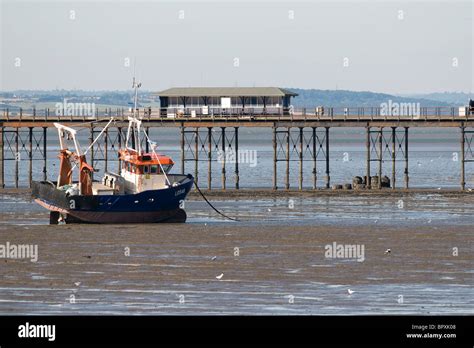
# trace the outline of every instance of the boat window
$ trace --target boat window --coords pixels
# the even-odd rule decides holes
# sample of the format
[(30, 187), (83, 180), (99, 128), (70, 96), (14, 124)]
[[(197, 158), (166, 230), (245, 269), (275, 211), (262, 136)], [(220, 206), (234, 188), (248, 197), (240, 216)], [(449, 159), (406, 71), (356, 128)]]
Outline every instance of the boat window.
[(168, 173), (172, 166), (173, 165), (164, 165), (162, 166), (164, 171), (166, 172), (164, 173)]
[(155, 174), (158, 173), (158, 166), (156, 165), (152, 165), (151, 164), (150, 169), (151, 174)]
[(149, 171), (149, 167), (150, 166), (146, 165), (144, 167), (143, 165), (143, 170), (144, 174), (149, 174), (150, 170)]

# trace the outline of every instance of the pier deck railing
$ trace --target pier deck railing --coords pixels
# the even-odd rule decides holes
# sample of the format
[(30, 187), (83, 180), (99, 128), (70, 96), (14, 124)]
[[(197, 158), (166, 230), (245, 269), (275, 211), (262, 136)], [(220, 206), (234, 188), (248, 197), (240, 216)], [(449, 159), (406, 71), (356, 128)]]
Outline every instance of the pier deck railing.
[[(458, 121), (474, 119), (474, 110), (467, 109), (463, 114), (457, 107), (421, 107), (416, 112), (412, 110), (386, 113), (379, 107), (332, 107), (326, 108), (318, 107), (316, 108), (291, 108), (286, 112), (261, 112), (261, 108), (256, 113), (252, 108), (240, 109), (231, 109), (213, 108), (211, 112), (205, 115), (191, 108), (170, 110), (170, 108), (166, 108), (166, 113), (163, 112), (163, 108), (146, 108), (138, 110), (138, 115), (145, 120), (170, 122), (179, 121), (261, 121), (265, 122), (284, 121), (378, 121), (396, 120), (415, 121)], [(72, 115), (59, 113), (54, 109), (21, 109), (7, 109), (0, 110), (0, 122), (23, 121), (75, 121), (82, 122), (103, 120), (111, 117), (125, 121), (132, 113), (130, 109), (118, 108), (114, 109), (110, 108), (98, 109), (88, 112), (76, 112)]]

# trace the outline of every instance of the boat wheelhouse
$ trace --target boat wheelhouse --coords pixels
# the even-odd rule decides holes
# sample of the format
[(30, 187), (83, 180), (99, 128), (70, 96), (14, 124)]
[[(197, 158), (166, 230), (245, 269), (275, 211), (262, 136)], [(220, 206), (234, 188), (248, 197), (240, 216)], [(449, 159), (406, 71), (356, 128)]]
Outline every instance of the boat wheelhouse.
[(146, 153), (140, 154), (135, 151), (127, 149), (119, 150), (119, 157), (121, 161), (121, 176), (124, 180), (125, 186), (125, 192), (134, 193), (148, 190), (164, 188), (167, 184), (165, 174), (169, 173), (174, 164), (173, 160), (169, 157), (155, 153)]

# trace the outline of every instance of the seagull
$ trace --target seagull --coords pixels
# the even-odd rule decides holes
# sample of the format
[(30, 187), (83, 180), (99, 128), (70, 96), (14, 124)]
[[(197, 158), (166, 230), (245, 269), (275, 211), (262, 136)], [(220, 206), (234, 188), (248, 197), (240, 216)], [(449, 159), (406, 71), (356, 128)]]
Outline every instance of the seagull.
[(271, 209), (270, 208), (266, 209), (269, 211), (267, 212), (271, 212)]
[(217, 259), (217, 256), (214, 256), (210, 259), (213, 261)]
[(386, 254), (390, 254), (391, 253), (391, 249), (389, 248), (383, 253)]
[(355, 292), (353, 290), (349, 289), (347, 290), (348, 294), (349, 295), (351, 295)]
[(222, 272), (220, 275), (216, 276), (216, 279), (221, 280), (224, 275)]
[(430, 219), (429, 218), (428, 223), (431, 223), (432, 220)]
[(76, 286), (80, 286), (81, 282), (76, 282), (74, 283)]
[(472, 192), (472, 189), (470, 188), (467, 190), (470, 192)]

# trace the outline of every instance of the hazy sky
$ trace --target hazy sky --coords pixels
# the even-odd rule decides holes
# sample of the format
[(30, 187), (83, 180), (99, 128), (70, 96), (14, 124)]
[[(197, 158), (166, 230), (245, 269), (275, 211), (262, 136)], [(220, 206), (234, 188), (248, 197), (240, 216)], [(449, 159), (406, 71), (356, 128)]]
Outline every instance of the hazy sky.
[(29, 89), (81, 89), (94, 90), (130, 88), (135, 62), (137, 74), (146, 90), (158, 90), (179, 86), (272, 86), (329, 89), (365, 90), (394, 93), (449, 91), (473, 91), (473, 1), (256, 1), (119, 1), (23, 1), (3, 0), (1, 4), (0, 90)]

